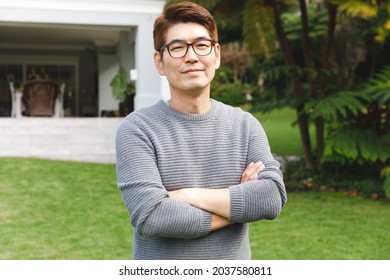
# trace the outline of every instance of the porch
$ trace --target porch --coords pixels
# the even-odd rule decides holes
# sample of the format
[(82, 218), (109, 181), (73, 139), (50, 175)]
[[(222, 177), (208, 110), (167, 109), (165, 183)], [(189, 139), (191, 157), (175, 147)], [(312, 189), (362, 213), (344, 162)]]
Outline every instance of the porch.
[[(156, 70), (153, 60), (154, 53), (152, 32), (154, 20), (162, 11), (165, 0), (142, 1), (137, 0), (65, 0), (39, 1), (17, 0), (0, 4), (0, 116), (11, 116), (11, 98), (9, 92), (9, 81), (13, 81), (16, 88), (21, 89), (30, 79), (30, 75), (34, 76), (34, 72), (44, 73), (59, 85), (64, 84), (64, 117), (98, 117), (108, 111), (118, 110), (119, 101), (113, 97), (110, 82), (122, 67), (129, 75), (128, 82), (135, 83), (135, 97), (134, 104), (135, 110), (150, 105), (162, 98), (163, 94), (167, 92), (167, 86)], [(132, 79), (130, 73), (136, 73), (136, 79)]]
[(21, 118), (0, 118), (0, 157), (30, 157), (61, 160), (111, 164), (115, 163), (115, 136), (116, 130), (123, 118), (45, 118), (23, 117)]

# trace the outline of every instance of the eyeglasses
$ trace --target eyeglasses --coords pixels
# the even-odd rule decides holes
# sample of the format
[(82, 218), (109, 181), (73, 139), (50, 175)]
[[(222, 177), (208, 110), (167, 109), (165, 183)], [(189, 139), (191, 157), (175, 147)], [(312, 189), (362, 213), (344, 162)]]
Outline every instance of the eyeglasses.
[(195, 41), (191, 43), (187, 43), (178, 41), (174, 41), (165, 45), (161, 47), (160, 52), (161, 55), (166, 47), (167, 51), (168, 50), (169, 55), (173, 58), (180, 58), (184, 57), (187, 53), (189, 48), (189, 46), (191, 46), (195, 53), (199, 56), (206, 56), (210, 54), (212, 50), (212, 47), (217, 43), (213, 40), (207, 39), (201, 39)]

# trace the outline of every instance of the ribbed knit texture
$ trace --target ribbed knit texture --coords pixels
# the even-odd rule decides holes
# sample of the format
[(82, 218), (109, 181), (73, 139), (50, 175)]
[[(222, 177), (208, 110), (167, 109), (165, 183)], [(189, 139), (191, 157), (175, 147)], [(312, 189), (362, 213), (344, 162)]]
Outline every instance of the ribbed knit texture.
[[(118, 129), (116, 143), (118, 187), (129, 212), (134, 230), (133, 259), (250, 259), (251, 255), (247, 223), (263, 219), (273, 219), (278, 216), (287, 199), (279, 163), (272, 156), (266, 136), (261, 125), (251, 114), (216, 101), (212, 99), (212, 105), (208, 113), (196, 115), (187, 114), (174, 110), (162, 101), (151, 107), (135, 111), (125, 118)], [(211, 214), (188, 204), (169, 198), (167, 191), (191, 187), (214, 188), (230, 187), (231, 203), (231, 219), (235, 224), (210, 233)], [(261, 172), (258, 180), (240, 184), (240, 176), (250, 162), (261, 161), (265, 164), (265, 169)]]

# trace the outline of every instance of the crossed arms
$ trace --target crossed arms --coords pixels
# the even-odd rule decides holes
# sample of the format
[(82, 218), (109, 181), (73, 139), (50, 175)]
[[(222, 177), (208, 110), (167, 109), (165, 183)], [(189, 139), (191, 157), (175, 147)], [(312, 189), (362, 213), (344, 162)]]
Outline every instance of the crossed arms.
[[(230, 193), (229, 188), (216, 189), (194, 188), (185, 188), (169, 192), (169, 196), (174, 199), (188, 203), (191, 205), (209, 212), (212, 213), (211, 222), (211, 231), (219, 229), (231, 224), (230, 217)], [(249, 164), (244, 171), (241, 177), (241, 183), (257, 180), (260, 172), (264, 169), (264, 164), (260, 161), (258, 162)]]

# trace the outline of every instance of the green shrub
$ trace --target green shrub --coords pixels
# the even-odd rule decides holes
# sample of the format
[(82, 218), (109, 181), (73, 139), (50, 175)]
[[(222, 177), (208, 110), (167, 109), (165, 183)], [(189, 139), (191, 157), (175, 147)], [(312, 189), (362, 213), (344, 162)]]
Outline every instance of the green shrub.
[(342, 191), (352, 193), (352, 192), (365, 197), (369, 197), (372, 193), (376, 193), (380, 197), (390, 196), (390, 178), (385, 181), (376, 176), (372, 166), (368, 165), (364, 165), (352, 164), (348, 165), (335, 163), (329, 164), (324, 164), (322, 172), (313, 172), (306, 169), (303, 160), (298, 161), (286, 162), (285, 166), (284, 175), (286, 186), (289, 191), (300, 191), (312, 188), (321, 188), (321, 186), (325, 186), (327, 190)]
[(305, 164), (303, 160), (299, 160), (297, 161), (286, 161), (283, 172), (284, 174), (284, 179), (286, 187), (288, 191), (301, 191), (305, 189), (304, 186), (303, 181), (306, 180), (312, 180), (313, 176), (313, 173), (309, 171), (305, 168)]
[(215, 79), (213, 81), (211, 85), (211, 97), (226, 104), (233, 106), (239, 106), (248, 103), (248, 99), (246, 97), (246, 92), (250, 92), (253, 90), (254, 86), (250, 84), (239, 82), (241, 81), (234, 81), (232, 78), (232, 72), (227, 66), (222, 66), (216, 73)]
[(238, 106), (243, 105), (248, 102), (248, 101), (245, 96), (245, 91), (250, 90), (250, 85), (246, 84), (242, 84), (238, 82), (234, 82), (236, 83), (229, 83), (216, 85), (212, 92), (212, 98), (213, 98), (226, 104), (228, 104), (232, 106)]
[(390, 176), (388, 176), (385, 180), (383, 187), (386, 197), (390, 198)]

